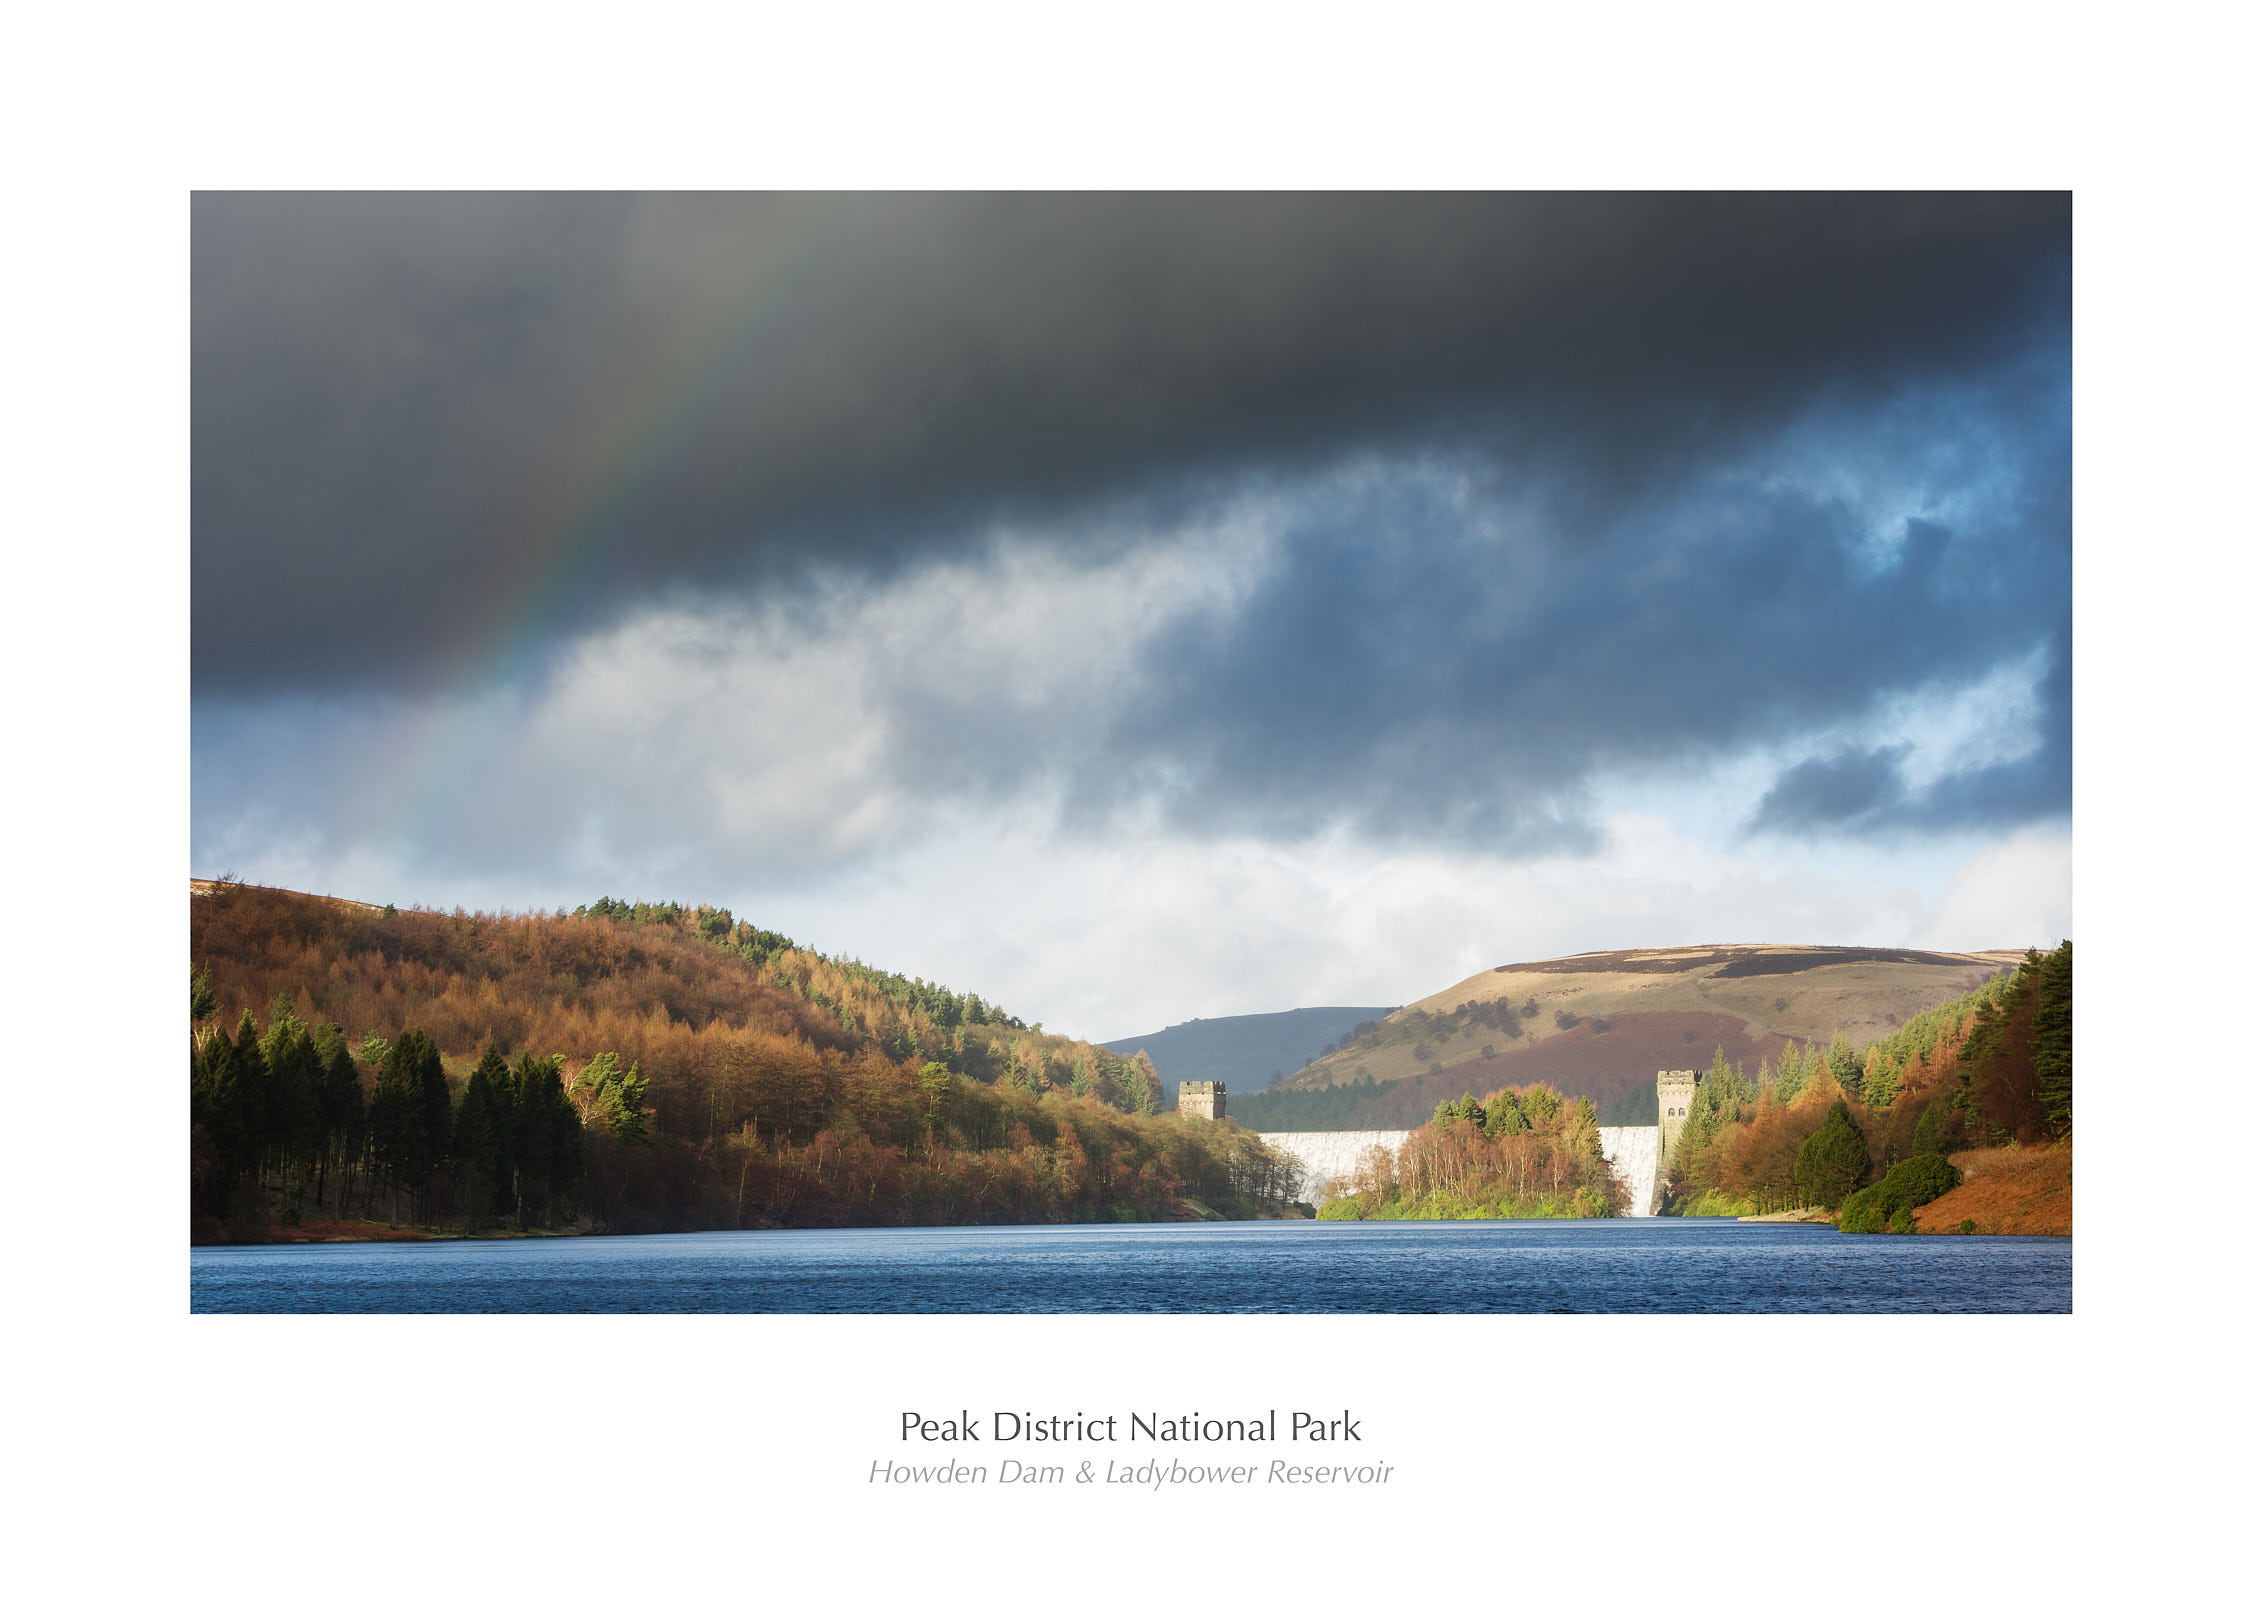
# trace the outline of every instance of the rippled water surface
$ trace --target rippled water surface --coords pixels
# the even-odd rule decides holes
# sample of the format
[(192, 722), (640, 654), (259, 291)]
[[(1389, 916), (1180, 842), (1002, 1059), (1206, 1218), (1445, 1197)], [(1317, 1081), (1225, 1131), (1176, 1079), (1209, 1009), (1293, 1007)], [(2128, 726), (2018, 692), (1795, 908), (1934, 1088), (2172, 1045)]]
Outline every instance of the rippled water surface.
[(212, 1247), (191, 1249), (191, 1309), (201, 1312), (1978, 1312), (2070, 1312), (2072, 1242), (2063, 1238), (1845, 1236), (1820, 1227), (1699, 1220), (1616, 1220), (1592, 1222), (1206, 1224), (751, 1232), (513, 1241)]

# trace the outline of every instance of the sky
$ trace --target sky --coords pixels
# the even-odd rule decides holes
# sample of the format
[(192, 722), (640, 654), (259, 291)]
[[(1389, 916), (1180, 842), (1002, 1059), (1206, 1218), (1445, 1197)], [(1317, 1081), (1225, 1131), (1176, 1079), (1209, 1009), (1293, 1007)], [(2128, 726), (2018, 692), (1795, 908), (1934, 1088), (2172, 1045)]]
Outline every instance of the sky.
[(1631, 945), (1750, 939), (1996, 949), (2070, 937), (2070, 207), (2065, 195), (701, 196), (199, 194), (192, 204), (191, 870), (405, 906), (568, 907), (605, 895), (717, 903), (812, 946), (976, 991), (1051, 1029), (1106, 1040), (1205, 1015), (1419, 999), (1486, 965)]

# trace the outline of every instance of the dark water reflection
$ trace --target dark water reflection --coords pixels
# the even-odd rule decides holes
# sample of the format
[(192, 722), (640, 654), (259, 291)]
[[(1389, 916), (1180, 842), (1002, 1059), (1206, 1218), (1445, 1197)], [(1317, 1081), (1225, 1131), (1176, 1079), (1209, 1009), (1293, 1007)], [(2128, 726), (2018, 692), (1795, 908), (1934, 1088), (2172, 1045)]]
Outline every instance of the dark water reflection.
[(1594, 1222), (1210, 1224), (752, 1232), (546, 1240), (193, 1248), (191, 1306), (197, 1312), (1914, 1312), (2070, 1312), (2071, 1241), (2061, 1238), (1844, 1236), (1820, 1227), (1647, 1219)]

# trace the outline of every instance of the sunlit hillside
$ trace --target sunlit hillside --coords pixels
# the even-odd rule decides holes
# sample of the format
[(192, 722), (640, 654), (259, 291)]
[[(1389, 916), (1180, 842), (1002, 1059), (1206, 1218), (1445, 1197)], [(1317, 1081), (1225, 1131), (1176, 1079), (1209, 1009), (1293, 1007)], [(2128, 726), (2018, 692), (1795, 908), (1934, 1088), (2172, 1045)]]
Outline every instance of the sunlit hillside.
[[(1439, 1100), (1542, 1080), (1597, 1102), (1608, 1120), (1643, 1121), (1654, 1115), (1654, 1078), (1661, 1069), (1705, 1069), (1716, 1055), (1757, 1068), (1790, 1047), (1826, 1047), (1837, 1037), (1857, 1052), (1920, 1012), (2018, 965), (2016, 952), (1947, 953), (1877, 948), (1753, 944), (1634, 949), (1488, 968), (1344, 1036), (1333, 1049), (1285, 1081), (1283, 1090), (1373, 1090), (1369, 1126), (1411, 1126)], [(1265, 1109), (1245, 1101), (1253, 1126), (1274, 1126)]]

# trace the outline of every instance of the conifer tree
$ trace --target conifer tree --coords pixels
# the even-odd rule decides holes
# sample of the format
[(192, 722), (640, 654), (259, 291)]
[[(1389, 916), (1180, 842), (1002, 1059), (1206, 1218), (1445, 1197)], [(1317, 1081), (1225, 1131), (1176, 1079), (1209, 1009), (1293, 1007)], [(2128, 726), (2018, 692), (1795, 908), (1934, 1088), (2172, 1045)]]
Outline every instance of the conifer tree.
[(1499, 1138), (1528, 1130), (1530, 1122), (1513, 1090), (1504, 1088), (1488, 1099), (1485, 1105), (1483, 1128), (1489, 1138)]
[(314, 1160), (318, 1118), (318, 1062), (314, 1043), (304, 1023), (297, 1017), (287, 990), (271, 1004), (269, 1029), (261, 1047), (269, 1088), (269, 1140), (273, 1155), (295, 1200), (303, 1171)]
[(317, 1171), (315, 1204), (323, 1204), (324, 1186), (333, 1165), (341, 1170), (340, 1210), (345, 1204), (342, 1169), (358, 1161), (365, 1132), (364, 1098), (358, 1073), (341, 1030), (333, 1024), (323, 1030), (316, 1045), (320, 1069), (318, 1100), (318, 1121), (321, 1155)]
[(417, 1029), (404, 1032), (387, 1053), (370, 1103), (371, 1133), (378, 1158), (395, 1190), (407, 1188), (425, 1202), (432, 1178), (451, 1148), (452, 1108), (439, 1053), (430, 1040)]
[(546, 1226), (558, 1201), (569, 1199), (582, 1174), (581, 1126), (579, 1116), (566, 1094), (555, 1057), (539, 1058), (527, 1051), (513, 1076), (513, 1115), (517, 1150), (518, 1198), (522, 1226), (529, 1199), (540, 1197)]
[(267, 1145), (267, 1075), (256, 1018), (248, 1008), (241, 1013), (232, 1051), (232, 1069), (227, 1100), (220, 1109), (220, 1119), (225, 1130), (223, 1147), (234, 1177), (238, 1179), (256, 1177), (265, 1164)]
[(490, 1041), (466, 1086), (455, 1129), (457, 1157), (474, 1173), (468, 1197), (484, 1197), (490, 1214), (499, 1216), (516, 1211), (513, 1182), (517, 1160), (514, 1093), (510, 1069), (500, 1049)]
[(1825, 1060), (1827, 1069), (1849, 1096), (1859, 1097), (1862, 1090), (1862, 1062), (1854, 1053), (1844, 1032), (1836, 1032), (1832, 1037)]
[(1776, 1075), (1776, 1095), (1779, 1104), (1790, 1105), (1806, 1085), (1807, 1075), (1803, 1056), (1799, 1044), (1788, 1042), (1781, 1055)]
[(2033, 1039), (2033, 1063), (2039, 1101), (2045, 1113), (2047, 1131), (2058, 1136), (2072, 1131), (2072, 941), (2063, 941), (2056, 951), (2041, 960), (2037, 976), (2038, 1000)]
[(1833, 1100), (1823, 1125), (1801, 1145), (1794, 1162), (1794, 1182), (1801, 1205), (1835, 1208), (1866, 1182), (1871, 1161), (1865, 1138), (1843, 1100)]
[(238, 1105), (234, 1046), (224, 1029), (214, 1027), (192, 1060), (192, 1126), (200, 1126), (211, 1151), (211, 1167), (203, 1181), (201, 1209), (208, 1215), (224, 1216), (237, 1179), (233, 1166), (242, 1159), (241, 1139), (228, 1120)]

